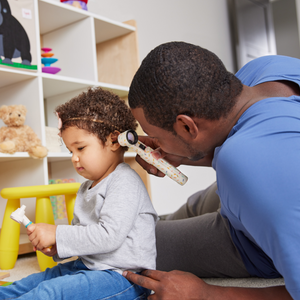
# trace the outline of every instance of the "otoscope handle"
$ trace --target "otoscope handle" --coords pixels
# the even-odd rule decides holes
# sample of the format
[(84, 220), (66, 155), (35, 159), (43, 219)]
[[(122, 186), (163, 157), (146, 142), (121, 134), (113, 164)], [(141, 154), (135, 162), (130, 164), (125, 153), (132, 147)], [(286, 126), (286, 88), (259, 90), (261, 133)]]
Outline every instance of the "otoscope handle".
[(152, 156), (153, 149), (147, 146), (138, 140), (138, 137), (135, 131), (129, 130), (118, 136), (118, 141), (121, 146), (127, 146), (135, 152), (144, 160), (148, 163), (154, 166), (163, 173), (178, 183), (178, 184), (183, 185), (188, 181), (188, 177), (182, 173), (180, 171), (165, 160), (161, 158), (157, 159)]
[(24, 225), (26, 229), (29, 225), (33, 224), (33, 222), (32, 222), (24, 215), (22, 222)]

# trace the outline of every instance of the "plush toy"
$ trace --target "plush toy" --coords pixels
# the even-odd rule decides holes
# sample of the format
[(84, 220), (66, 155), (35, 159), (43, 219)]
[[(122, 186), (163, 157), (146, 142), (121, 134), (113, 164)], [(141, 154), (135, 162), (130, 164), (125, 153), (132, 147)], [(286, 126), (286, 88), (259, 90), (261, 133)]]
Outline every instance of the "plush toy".
[(40, 140), (32, 129), (28, 126), (24, 124), (27, 111), (26, 107), (23, 105), (14, 105), (8, 106), (4, 105), (0, 107), (0, 117), (7, 126), (1, 127), (0, 130), (0, 152), (12, 154), (16, 152), (27, 152), (31, 157), (36, 159), (40, 158), (44, 158), (47, 154), (47, 148), (43, 147)]
[(32, 57), (30, 51), (30, 42), (27, 34), (25, 30), (18, 20), (11, 14), (11, 10), (9, 4), (7, 0), (0, 0), (0, 55), (4, 57), (3, 63), (8, 64), (13, 64), (12, 59), (13, 58), (21, 57), (23, 65), (31, 65)]
[(60, 0), (60, 2), (71, 5), (78, 8), (85, 10), (87, 10), (87, 6), (88, 0)]

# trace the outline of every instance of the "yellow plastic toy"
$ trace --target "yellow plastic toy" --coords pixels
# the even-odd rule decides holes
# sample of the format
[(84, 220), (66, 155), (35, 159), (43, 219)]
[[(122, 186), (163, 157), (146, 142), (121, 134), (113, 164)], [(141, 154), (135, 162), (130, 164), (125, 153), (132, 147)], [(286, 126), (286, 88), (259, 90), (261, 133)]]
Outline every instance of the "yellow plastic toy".
[[(20, 224), (14, 221), (10, 218), (11, 214), (17, 210), (20, 206), (20, 198), (36, 198), (36, 223), (43, 223), (54, 224), (54, 220), (50, 198), (48, 197), (55, 195), (65, 195), (66, 205), (69, 225), (73, 217), (73, 213), (76, 195), (81, 183), (64, 183), (62, 184), (45, 185), (22, 187), (4, 188), (1, 192), (1, 196), (8, 201), (7, 202), (3, 220), (0, 238), (0, 268), (4, 270), (12, 269), (16, 262), (18, 254), (19, 248)], [(47, 268), (56, 265), (52, 258), (45, 255), (39, 251), (37, 251), (37, 255), (38, 261), (41, 271), (43, 271)]]

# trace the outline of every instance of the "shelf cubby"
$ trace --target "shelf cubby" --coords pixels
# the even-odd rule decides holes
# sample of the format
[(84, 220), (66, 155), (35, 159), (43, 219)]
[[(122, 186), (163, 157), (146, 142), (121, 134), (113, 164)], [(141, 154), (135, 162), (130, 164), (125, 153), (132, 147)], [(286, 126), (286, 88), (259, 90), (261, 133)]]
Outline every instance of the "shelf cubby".
[[(136, 25), (134, 21), (122, 23), (53, 0), (34, 0), (34, 6), (36, 10), (33, 14), (36, 26), (36, 43), (34, 51), (38, 56), (37, 70), (33, 71), (13, 68), (1, 65), (0, 70), (0, 106), (5, 105), (22, 104), (26, 106), (27, 112), (25, 124), (31, 127), (41, 140), (43, 145), (46, 146), (46, 126), (57, 127), (57, 119), (54, 113), (54, 108), (91, 87), (100, 86), (117, 94), (123, 99), (127, 98), (130, 83), (139, 64), (137, 42)], [(68, 178), (74, 178), (79, 182), (86, 180), (77, 174), (72, 165), (71, 156), (63, 144), (60, 152), (49, 152), (46, 158), (39, 160), (33, 159), (25, 152), (17, 152), (13, 154), (6, 154), (0, 153), (0, 188), (48, 184), (49, 179)], [(40, 57), (42, 47), (52, 48), (52, 52), (58, 60), (54, 65), (62, 70), (56, 74), (43, 73)], [(135, 163), (135, 154), (127, 151), (125, 160), (133, 166), (141, 176), (148, 188), (148, 182), (147, 173)], [(34, 219), (34, 211), (35, 201), (26, 200), (29, 216)], [(0, 197), (0, 212), (4, 212), (6, 201)], [(0, 119), (0, 127), (6, 126)], [(4, 216), (0, 213), (0, 223)]]

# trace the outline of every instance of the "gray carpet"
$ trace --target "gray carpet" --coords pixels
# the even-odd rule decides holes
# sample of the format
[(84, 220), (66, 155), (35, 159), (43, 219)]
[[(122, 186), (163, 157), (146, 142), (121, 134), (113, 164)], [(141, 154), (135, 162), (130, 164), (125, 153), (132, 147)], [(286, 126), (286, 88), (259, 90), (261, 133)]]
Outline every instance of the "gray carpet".
[(273, 279), (253, 278), (232, 278), (228, 279), (218, 278), (211, 278), (207, 279), (204, 279), (205, 282), (209, 284), (223, 286), (245, 287), (266, 287), (273, 286), (284, 285), (284, 280), (283, 278)]

